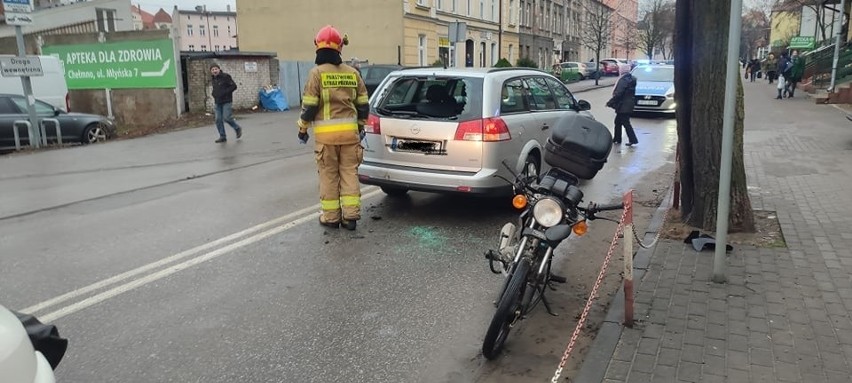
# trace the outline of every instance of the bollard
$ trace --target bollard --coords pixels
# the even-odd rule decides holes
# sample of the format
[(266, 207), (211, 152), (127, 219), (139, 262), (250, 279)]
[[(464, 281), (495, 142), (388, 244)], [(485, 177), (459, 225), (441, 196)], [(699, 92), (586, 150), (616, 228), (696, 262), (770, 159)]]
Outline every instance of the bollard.
[[(27, 120), (17, 120), (13, 122), (13, 130), (15, 145), (16, 150), (21, 150), (20, 136), (19, 129), (20, 126), (26, 126), (28, 134), (28, 138), (32, 136), (32, 127), (31, 123)], [(34, 146), (31, 140), (29, 140), (30, 146)]]
[(634, 323), (634, 296), (633, 273), (633, 242), (634, 236), (633, 213), (632, 207), (633, 201), (633, 191), (631, 190), (624, 194), (623, 200), (625, 212), (624, 217), (624, 289), (625, 298), (624, 321), (625, 326), (632, 328)]
[(52, 122), (55, 128), (55, 133), (57, 138), (57, 142), (60, 146), (63, 144), (60, 123), (58, 119), (50, 118), (45, 118), (40, 120), (41, 129), (43, 140), (44, 145), (47, 146), (48, 144), (47, 139), (46, 128), (44, 122)]

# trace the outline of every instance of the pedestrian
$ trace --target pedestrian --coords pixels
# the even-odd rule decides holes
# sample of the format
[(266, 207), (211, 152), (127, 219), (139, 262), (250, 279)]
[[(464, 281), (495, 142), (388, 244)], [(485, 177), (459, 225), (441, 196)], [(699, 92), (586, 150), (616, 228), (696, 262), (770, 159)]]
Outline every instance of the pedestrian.
[(782, 52), (780, 57), (778, 61), (778, 66), (777, 71), (779, 76), (778, 80), (777, 91), (778, 91), (776, 99), (781, 99), (786, 96), (787, 87), (786, 83), (789, 79), (791, 75), (792, 67), (792, 63), (788, 56), (787, 52)]
[(219, 65), (215, 64), (210, 66), (210, 71), (212, 75), (212, 95), (214, 99), (215, 123), (220, 137), (214, 142), (219, 143), (225, 143), (227, 140), (224, 124), (226, 122), (235, 130), (237, 139), (241, 138), (242, 134), (242, 129), (236, 122), (233, 116), (233, 110), (232, 106), (233, 98), (233, 93), (237, 90), (237, 86), (230, 75), (222, 71)]
[(799, 54), (798, 50), (793, 50), (791, 54), (791, 64), (790, 77), (787, 83), (787, 92), (788, 98), (793, 98), (796, 86), (801, 80), (804, 73), (805, 61)]
[(774, 54), (775, 53), (769, 53), (767, 57), (763, 63), (763, 72), (767, 74), (767, 79), (769, 84), (773, 84), (777, 77), (777, 73), (778, 61)]
[(364, 136), (364, 127), (369, 111), (367, 90), (359, 72), (341, 60), (342, 48), (349, 40), (330, 25), (319, 29), (314, 41), (316, 49), (315, 67), (310, 70), (304, 89), (302, 111), (297, 123), (299, 127), (298, 139), (305, 144), (309, 137), (307, 130), (312, 126), (316, 142), (314, 151), (320, 180), (319, 188), (321, 211), (319, 223), (324, 226), (334, 228), (342, 226), (349, 230), (355, 230), (357, 222), (360, 218), (361, 194), (357, 170), (363, 159), (363, 148), (360, 143)]
[(630, 121), (630, 117), (633, 112), (635, 103), (635, 94), (637, 81), (626, 67), (619, 67), (620, 76), (616, 83), (612, 94), (612, 98), (607, 102), (606, 106), (614, 109), (616, 113), (613, 143), (620, 144), (622, 140), (622, 126), (626, 132), (629, 140), (626, 146), (638, 145), (638, 141)]

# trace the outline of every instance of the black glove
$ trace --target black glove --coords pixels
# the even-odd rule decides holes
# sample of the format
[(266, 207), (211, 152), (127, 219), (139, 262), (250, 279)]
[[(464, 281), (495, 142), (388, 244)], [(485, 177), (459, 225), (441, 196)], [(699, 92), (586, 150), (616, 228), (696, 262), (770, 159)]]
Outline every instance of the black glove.
[(359, 130), (358, 128), (359, 136), (359, 140), (362, 141), (363, 141), (366, 136), (366, 133), (363, 125), (359, 125)]
[(301, 130), (298, 134), (298, 137), (300, 141), (300, 143), (305, 144), (306, 144), (309, 138), (309, 134), (305, 131), (306, 132), (301, 132)]

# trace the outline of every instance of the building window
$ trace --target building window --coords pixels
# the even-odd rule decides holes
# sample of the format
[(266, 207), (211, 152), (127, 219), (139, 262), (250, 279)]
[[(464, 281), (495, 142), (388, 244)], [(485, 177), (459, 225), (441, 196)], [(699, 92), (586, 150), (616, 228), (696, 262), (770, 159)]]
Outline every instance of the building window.
[(509, 24), (512, 25), (516, 25), (515, 3), (515, 0), (509, 0)]
[(457, 10), (457, 4), (458, 0), (452, 0), (451, 8), (451, 12), (455, 13)]
[(436, 0), (436, 7), (439, 11), (440, 10), (443, 8), (442, 2), (444, 1), (440, 0)]
[(514, 63), (515, 62), (514, 57), (514, 46), (511, 44), (509, 44), (508, 49), (508, 60), (510, 63)]
[(205, 45), (201, 45), (201, 51), (207, 51), (207, 46)]
[(427, 66), (426, 60), (427, 50), (427, 43), (426, 36), (422, 34), (419, 35), (418, 50), (418, 62), (419, 66)]
[(501, 0), (491, 0), (491, 20), (494, 21), (498, 21), (497, 13), (496, 9), (496, 5), (497, 1), (503, 1)]
[(193, 36), (193, 26), (191, 25), (187, 25), (187, 36)]
[(220, 47), (219, 45), (215, 45), (215, 46), (214, 50), (218, 52), (219, 50), (220, 52)]
[(467, 11), (466, 15), (471, 16), (472, 14), (472, 0), (467, 0)]
[(496, 64), (498, 60), (498, 50), (497, 45), (495, 42), (491, 42), (491, 64), (492, 66)]
[(205, 26), (204, 25), (200, 25), (202, 26), (199, 26), (199, 35), (201, 36), (205, 36), (206, 34)]
[(115, 32), (116, 30), (115, 26), (116, 14), (116, 9), (110, 9), (96, 8), (96, 12), (97, 26), (99, 32)]
[(213, 28), (213, 35), (214, 37), (218, 37), (219, 36), (219, 32), (218, 27), (219, 26), (215, 25), (211, 28)]
[(480, 0), (480, 8), (479, 6), (480, 13), (480, 17), (481, 19), (485, 19), (485, 9), (484, 0)]
[(425, 0), (417, 0), (417, 5), (423, 6), (427, 5), (425, 3)]
[(486, 43), (481, 41), (480, 46), (480, 56), (479, 54), (480, 62), (480, 67), (486, 67)]
[(188, 46), (189, 50), (190, 51), (195, 51), (195, 46), (191, 44)]

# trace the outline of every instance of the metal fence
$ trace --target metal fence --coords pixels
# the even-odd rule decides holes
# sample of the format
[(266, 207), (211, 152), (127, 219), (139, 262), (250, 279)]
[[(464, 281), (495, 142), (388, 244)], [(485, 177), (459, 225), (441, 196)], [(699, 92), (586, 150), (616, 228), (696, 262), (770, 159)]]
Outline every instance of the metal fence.
[(291, 108), (298, 108), (301, 104), (301, 96), (309, 71), (316, 65), (312, 62), (306, 61), (279, 61), (279, 83), (288, 103)]

